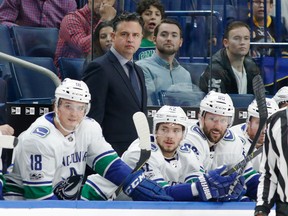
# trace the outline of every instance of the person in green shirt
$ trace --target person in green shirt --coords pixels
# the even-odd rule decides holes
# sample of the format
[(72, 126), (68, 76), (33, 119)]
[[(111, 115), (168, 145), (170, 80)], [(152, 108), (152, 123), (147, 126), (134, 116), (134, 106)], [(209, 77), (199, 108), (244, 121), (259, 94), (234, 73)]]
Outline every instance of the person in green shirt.
[(134, 60), (138, 60), (146, 58), (152, 56), (155, 51), (155, 45), (153, 41), (153, 33), (155, 28), (160, 22), (164, 17), (165, 13), (164, 11), (164, 7), (160, 1), (158, 0), (140, 0), (137, 5), (136, 11), (142, 18), (144, 22), (143, 34), (143, 38), (140, 46), (138, 50), (134, 55)]

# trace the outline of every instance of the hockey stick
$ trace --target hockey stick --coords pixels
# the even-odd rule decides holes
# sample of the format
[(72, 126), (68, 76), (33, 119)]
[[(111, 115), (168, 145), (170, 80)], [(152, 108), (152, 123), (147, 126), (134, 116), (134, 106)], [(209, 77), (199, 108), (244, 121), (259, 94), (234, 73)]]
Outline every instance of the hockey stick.
[[(259, 125), (258, 129), (249, 149), (246, 157), (240, 162), (234, 166), (227, 172), (226, 171), (225, 175), (230, 174), (236, 171), (239, 173), (237, 174), (242, 174), (248, 162), (252, 159), (253, 159), (253, 154), (255, 157), (263, 151), (261, 150), (256, 156), (254, 150), (261, 133), (262, 130), (266, 123), (268, 116), (265, 93), (265, 88), (262, 79), (260, 75), (256, 75), (253, 79), (253, 89), (258, 108), (259, 116), (260, 122), (259, 120)], [(248, 157), (252, 157), (250, 160)]]
[(238, 163), (226, 172), (225, 175), (229, 175), (236, 171), (240, 169), (243, 169), (249, 161), (250, 161), (263, 152), (263, 146), (260, 147), (255, 151), (251, 153), (252, 154), (246, 156), (242, 161)]
[(0, 148), (11, 149), (13, 149), (18, 143), (18, 138), (14, 136), (6, 135), (0, 135)]
[(247, 155), (249, 155), (253, 152), (257, 142), (260, 136), (262, 130), (266, 123), (268, 116), (268, 114), (266, 102), (265, 89), (262, 79), (260, 75), (256, 75), (253, 79), (253, 89), (254, 93), (258, 108), (259, 116), (260, 120), (258, 129), (251, 145), (248, 151)]
[[(133, 116), (134, 125), (135, 125), (138, 136), (140, 141), (139, 146), (141, 150), (140, 153), (140, 157), (135, 167), (132, 172), (133, 173), (139, 170), (140, 170), (150, 157), (151, 153), (151, 149), (150, 132), (149, 126), (146, 115), (142, 112), (136, 112)], [(119, 195), (122, 190), (123, 185), (123, 181), (118, 187), (113, 196), (113, 200), (114, 199)]]

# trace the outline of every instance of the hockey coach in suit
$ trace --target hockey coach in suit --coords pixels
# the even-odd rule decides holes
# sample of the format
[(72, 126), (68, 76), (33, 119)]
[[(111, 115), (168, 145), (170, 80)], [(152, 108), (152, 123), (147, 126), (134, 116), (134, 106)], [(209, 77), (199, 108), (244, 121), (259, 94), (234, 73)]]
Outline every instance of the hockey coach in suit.
[(139, 16), (134, 13), (125, 13), (117, 16), (113, 21), (112, 45), (111, 50), (101, 57), (97, 58), (88, 65), (83, 75), (83, 80), (89, 87), (91, 95), (91, 108), (88, 116), (95, 119), (101, 125), (105, 139), (109, 142), (120, 156), (138, 136), (132, 118), (133, 114), (138, 111), (147, 112), (147, 95), (143, 72), (139, 66), (135, 65), (132, 61), (133, 55), (137, 50), (141, 44), (143, 23)]

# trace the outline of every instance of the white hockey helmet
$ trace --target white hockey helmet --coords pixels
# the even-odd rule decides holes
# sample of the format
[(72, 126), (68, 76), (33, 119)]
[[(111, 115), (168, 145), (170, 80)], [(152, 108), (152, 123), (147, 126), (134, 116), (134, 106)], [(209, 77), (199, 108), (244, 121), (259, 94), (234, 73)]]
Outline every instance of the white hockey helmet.
[(205, 112), (207, 112), (224, 116), (231, 117), (231, 119), (228, 125), (231, 126), (233, 123), (234, 118), (235, 110), (231, 97), (227, 94), (216, 92), (212, 90), (204, 97), (200, 103), (200, 116), (204, 116)]
[(56, 101), (60, 99), (61, 98), (79, 102), (88, 103), (89, 105), (91, 97), (88, 87), (83, 81), (75, 80), (69, 78), (65, 78), (60, 85), (56, 88), (55, 95)]
[[(279, 108), (277, 104), (273, 98), (266, 98), (266, 104), (267, 108), (268, 116), (269, 117), (274, 113), (279, 110)], [(247, 120), (249, 121), (251, 116), (258, 118), (259, 118), (259, 113), (258, 106), (255, 98), (248, 107), (248, 115)]]
[(55, 114), (56, 120), (59, 124), (62, 129), (67, 132), (70, 133), (76, 130), (76, 129), (79, 125), (79, 124), (72, 130), (70, 130), (64, 127), (61, 122), (59, 118), (58, 113), (59, 100), (61, 99), (65, 99), (78, 102), (87, 103), (87, 107), (85, 111), (84, 117), (87, 115), (90, 109), (90, 102), (91, 96), (89, 92), (88, 86), (83, 81), (75, 80), (69, 78), (65, 78), (60, 85), (56, 88), (55, 93), (55, 99), (56, 97), (55, 106)]
[(287, 101), (288, 103), (288, 86), (285, 86), (283, 87), (277, 91), (277, 92), (273, 98), (276, 102), (278, 106), (280, 106), (278, 105), (282, 102), (286, 102)]
[(157, 124), (162, 123), (172, 123), (181, 125), (185, 127), (184, 135), (184, 137), (187, 131), (187, 124), (188, 118), (184, 111), (181, 107), (177, 106), (172, 106), (164, 105), (158, 110), (153, 118), (153, 134), (155, 134)]

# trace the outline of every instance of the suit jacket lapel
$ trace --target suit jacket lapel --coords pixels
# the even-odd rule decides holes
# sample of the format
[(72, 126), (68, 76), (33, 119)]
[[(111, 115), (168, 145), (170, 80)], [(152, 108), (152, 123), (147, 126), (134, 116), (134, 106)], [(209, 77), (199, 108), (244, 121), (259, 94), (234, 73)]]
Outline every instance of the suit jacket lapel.
[[(110, 51), (108, 53), (109, 59), (112, 63), (112, 64), (121, 77), (122, 77), (123, 81), (127, 87), (131, 94), (133, 98), (140, 108), (141, 108), (141, 104), (140, 104), (136, 94), (127, 75), (124, 70), (120, 63), (114, 54)], [(142, 91), (143, 92), (143, 78), (140, 75), (139, 77), (139, 72), (137, 68), (136, 71), (139, 78), (141, 89)], [(142, 92), (142, 96), (143, 97), (143, 94)]]

